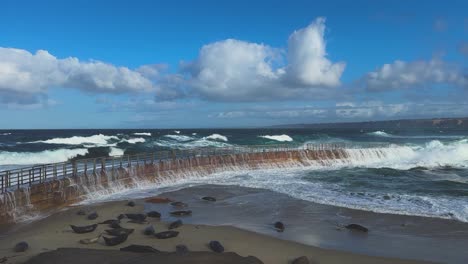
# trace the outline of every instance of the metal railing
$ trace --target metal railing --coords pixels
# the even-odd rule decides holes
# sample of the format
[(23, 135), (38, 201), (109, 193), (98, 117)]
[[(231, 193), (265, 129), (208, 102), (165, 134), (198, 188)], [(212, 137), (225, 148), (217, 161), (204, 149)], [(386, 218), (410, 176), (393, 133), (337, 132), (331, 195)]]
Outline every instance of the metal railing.
[(26, 186), (66, 177), (71, 177), (87, 173), (95, 173), (104, 170), (114, 170), (114, 168), (129, 167), (138, 164), (150, 164), (161, 161), (172, 159), (184, 159), (194, 157), (217, 156), (244, 153), (275, 152), (281, 151), (304, 150), (319, 151), (358, 148), (380, 147), (384, 145), (368, 144), (360, 145), (341, 143), (326, 143), (322, 144), (311, 144), (295, 145), (291, 144), (277, 145), (256, 145), (236, 146), (219, 148), (176, 149), (168, 151), (160, 151), (119, 156), (90, 158), (50, 164), (42, 164), (29, 167), (0, 171), (0, 194), (9, 190)]

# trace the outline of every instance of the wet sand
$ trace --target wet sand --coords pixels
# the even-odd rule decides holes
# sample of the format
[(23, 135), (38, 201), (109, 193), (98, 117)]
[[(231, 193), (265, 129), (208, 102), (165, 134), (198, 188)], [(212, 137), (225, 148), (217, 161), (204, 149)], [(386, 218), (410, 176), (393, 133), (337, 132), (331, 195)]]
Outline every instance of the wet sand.
[[(82, 206), (59, 212), (33, 223), (19, 226), (3, 235), (0, 240), (0, 257), (8, 257), (8, 263), (23, 263), (40, 253), (49, 252), (61, 248), (77, 248), (107, 250), (114, 250), (134, 244), (151, 246), (161, 251), (174, 252), (176, 244), (184, 244), (192, 251), (210, 251), (207, 245), (211, 239), (220, 241), (228, 252), (234, 252), (242, 256), (255, 256), (263, 262), (272, 264), (289, 263), (295, 258), (303, 255), (308, 256), (312, 263), (422, 263), (424, 262), (369, 256), (328, 249), (323, 249), (273, 237), (228, 226), (213, 226), (186, 224), (176, 230), (180, 232), (179, 237), (161, 240), (151, 236), (145, 236), (142, 232), (147, 224), (126, 223), (126, 218), (122, 222), (122, 226), (126, 228), (135, 228), (134, 233), (130, 235), (127, 241), (119, 245), (111, 247), (104, 245), (102, 238), (96, 244), (84, 245), (78, 242), (82, 239), (95, 237), (110, 227), (101, 224), (93, 233), (81, 234), (73, 233), (69, 225), (88, 225), (117, 217), (120, 213), (142, 213), (146, 207), (143, 200), (137, 200), (135, 207), (126, 206), (126, 201), (111, 202), (89, 206)], [(87, 220), (85, 216), (77, 216), (77, 211), (83, 208), (90, 212), (95, 210), (100, 216), (95, 220)], [(156, 232), (166, 231), (168, 226), (167, 222), (149, 218), (150, 224), (154, 225)], [(27, 241), (30, 247), (25, 253), (13, 253), (14, 245), (21, 241)], [(104, 253), (99, 256), (102, 261), (108, 263), (116, 263), (107, 258)], [(83, 253), (77, 252), (69, 254), (76, 254), (77, 263), (82, 263), (80, 258)], [(67, 258), (63, 256), (54, 263), (62, 263)], [(117, 263), (130, 263), (120, 259)], [(177, 262), (166, 260), (168, 264)], [(194, 209), (193, 214), (198, 214)], [(220, 263), (231, 263), (221, 261)]]

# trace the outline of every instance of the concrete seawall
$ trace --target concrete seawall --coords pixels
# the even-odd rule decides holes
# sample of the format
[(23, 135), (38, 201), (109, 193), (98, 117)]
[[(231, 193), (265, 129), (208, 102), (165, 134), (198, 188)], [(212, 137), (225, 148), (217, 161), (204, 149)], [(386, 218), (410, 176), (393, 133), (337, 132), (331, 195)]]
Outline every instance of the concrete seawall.
[(208, 175), (218, 172), (245, 169), (257, 169), (291, 167), (296, 167), (316, 165), (326, 165), (328, 160), (346, 159), (348, 154), (345, 150), (337, 149), (333, 150), (292, 150), (249, 153), (241, 153), (225, 155), (217, 155), (198, 157), (194, 156), (181, 158), (160, 160), (145, 164), (141, 163), (128, 166), (117, 166), (110, 169), (105, 167), (97, 170), (92, 173), (84, 172), (73, 176), (50, 180), (3, 193), (0, 202), (0, 224), (18, 221), (28, 215), (49, 212), (81, 201), (96, 192), (103, 191), (110, 193), (123, 188), (130, 188), (142, 183), (158, 183), (167, 180), (175, 180), (196, 175)]

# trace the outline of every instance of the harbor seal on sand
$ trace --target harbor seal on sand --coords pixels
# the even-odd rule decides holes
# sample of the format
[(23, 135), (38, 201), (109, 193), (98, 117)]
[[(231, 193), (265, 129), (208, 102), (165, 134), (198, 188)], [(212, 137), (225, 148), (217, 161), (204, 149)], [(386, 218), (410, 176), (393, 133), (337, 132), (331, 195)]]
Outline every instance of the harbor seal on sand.
[(99, 215), (98, 216), (97, 212), (93, 212), (91, 213), (87, 216), (88, 221), (89, 220), (93, 220), (97, 219)]
[(125, 214), (125, 216), (131, 220), (143, 222), (141, 221), (145, 221), (147, 216), (144, 214)]
[(368, 228), (365, 227), (361, 225), (357, 224), (349, 224), (344, 227), (350, 230), (364, 232), (368, 232)]
[(179, 232), (175, 231), (163, 231), (165, 232), (156, 233), (155, 236), (156, 238), (161, 239), (166, 239), (176, 237), (178, 236)]
[(206, 201), (215, 202), (216, 200), (216, 198), (208, 196), (200, 198)]
[(172, 222), (169, 226), (168, 228), (169, 230), (178, 228), (179, 227), (183, 225), (183, 224), (182, 220), (179, 220)]
[(133, 201), (129, 201), (127, 204), (127, 206), (134, 207), (135, 206), (135, 202)]
[(274, 224), (274, 228), (279, 232), (283, 232), (285, 228), (285, 227), (283, 223), (278, 221), (279, 222), (275, 222)]
[(171, 205), (175, 207), (182, 208), (189, 206), (185, 203), (178, 201), (176, 202), (172, 202)]
[(153, 225), (149, 225), (151, 226), (147, 226), (143, 231), (144, 234), (147, 235), (154, 235), (155, 233), (155, 229)]
[(84, 226), (80, 226), (70, 225), (70, 226), (74, 232), (80, 234), (92, 232), (97, 228), (98, 224), (94, 224), (92, 225)]
[(191, 210), (187, 210), (185, 211), (176, 211), (170, 212), (171, 215), (176, 216), (188, 216), (192, 214), (192, 211)]
[(224, 248), (219, 241), (210, 241), (209, 244), (209, 248), (213, 251), (217, 253), (221, 253), (224, 252)]
[(161, 217), (161, 213), (160, 213), (156, 211), (151, 211), (147, 213), (147, 216), (150, 217), (155, 218), (159, 218)]
[(302, 256), (300, 257), (295, 259), (290, 263), (293, 264), (308, 264), (310, 263), (307, 257), (306, 256)]
[(114, 246), (122, 243), (126, 241), (128, 237), (128, 234), (121, 234), (123, 235), (116, 236), (111, 238), (103, 236), (104, 241), (107, 246)]
[(189, 252), (189, 250), (187, 246), (185, 245), (179, 244), (181, 245), (176, 245), (176, 254), (179, 255), (187, 255)]
[(17, 252), (25, 252), (29, 247), (28, 243), (24, 241), (20, 241), (22, 242), (17, 243), (14, 248), (14, 251)]
[(106, 229), (105, 232), (110, 235), (115, 236), (128, 235), (134, 232), (134, 229), (118, 228), (114, 229)]

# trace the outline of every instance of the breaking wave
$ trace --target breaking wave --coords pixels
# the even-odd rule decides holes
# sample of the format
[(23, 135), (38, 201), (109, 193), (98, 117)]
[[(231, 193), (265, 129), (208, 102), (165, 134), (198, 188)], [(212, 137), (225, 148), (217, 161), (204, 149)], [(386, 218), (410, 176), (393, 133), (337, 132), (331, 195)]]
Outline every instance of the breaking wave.
[(0, 133), (1, 136), (11, 135), (11, 133)]
[(56, 138), (45, 140), (30, 142), (28, 143), (41, 143), (52, 144), (73, 145), (77, 145), (90, 144), (98, 146), (106, 146), (110, 140), (118, 140), (118, 137), (114, 136), (109, 136), (101, 134), (97, 134), (99, 135), (94, 135), (86, 137), (79, 136), (75, 136), (66, 138)]
[(143, 143), (146, 141), (144, 138), (132, 138), (128, 139), (123, 139), (119, 142), (125, 142), (130, 144)]
[(262, 138), (278, 141), (281, 142), (290, 142), (294, 140), (288, 135), (284, 134), (282, 135), (268, 135), (258, 136)]
[(135, 132), (137, 133), (133, 133), (133, 135), (142, 136), (152, 136), (152, 133), (146, 132)]
[(180, 135), (166, 135), (163, 137), (167, 137), (178, 141), (189, 141), (195, 139), (191, 137), (190, 136)]
[(120, 156), (124, 155), (124, 150), (123, 150), (119, 148), (111, 147), (110, 149), (109, 156)]
[(218, 134), (214, 133), (216, 134), (209, 135), (211, 136), (204, 137), (204, 139), (211, 140), (217, 140), (227, 142), (228, 140), (229, 139), (225, 136)]
[(47, 150), (39, 152), (14, 152), (0, 151), (0, 165), (25, 165), (42, 164), (62, 162), (66, 161), (79, 155), (86, 155), (89, 150), (80, 148), (81, 149), (67, 149)]
[(368, 133), (368, 135), (376, 136), (385, 137), (389, 137), (394, 136), (383, 131), (375, 131), (373, 132)]

